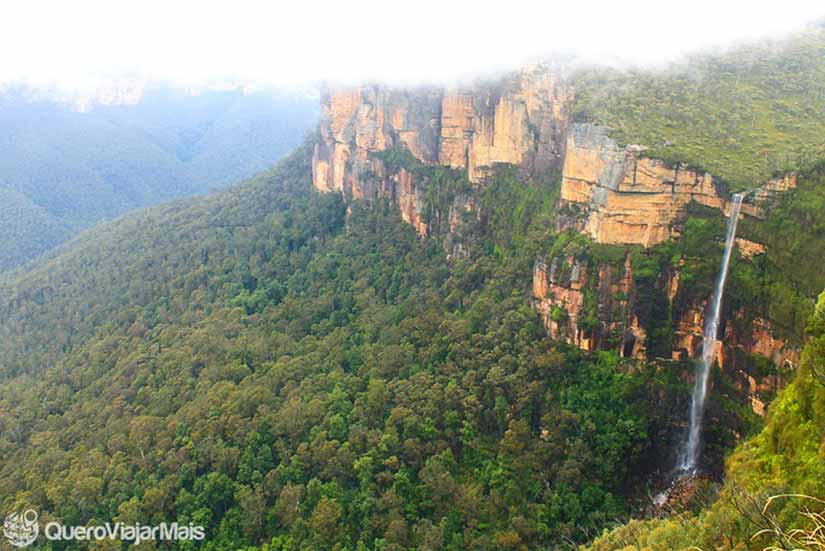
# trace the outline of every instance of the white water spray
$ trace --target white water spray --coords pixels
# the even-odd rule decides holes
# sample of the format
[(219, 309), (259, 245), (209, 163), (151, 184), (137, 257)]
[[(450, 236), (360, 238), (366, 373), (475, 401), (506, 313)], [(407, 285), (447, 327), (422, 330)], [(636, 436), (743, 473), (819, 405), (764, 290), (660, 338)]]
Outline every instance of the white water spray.
[(735, 237), (739, 214), (743, 198), (743, 194), (733, 194), (725, 244), (722, 266), (717, 279), (715, 289), (711, 299), (712, 303), (709, 317), (706, 320), (704, 328), (701, 363), (698, 365), (692, 398), (688, 436), (679, 460), (678, 470), (686, 477), (696, 473), (701, 441), (701, 432), (709, 372), (714, 360), (724, 286), (727, 278), (729, 263)]

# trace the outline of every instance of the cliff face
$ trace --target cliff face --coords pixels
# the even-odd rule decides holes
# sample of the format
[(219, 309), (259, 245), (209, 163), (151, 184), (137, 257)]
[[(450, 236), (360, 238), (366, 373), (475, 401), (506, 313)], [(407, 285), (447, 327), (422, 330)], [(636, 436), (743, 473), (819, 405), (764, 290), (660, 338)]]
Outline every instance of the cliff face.
[(687, 204), (692, 200), (716, 208), (723, 208), (724, 204), (710, 175), (677, 167), (671, 168), (658, 160), (640, 157), (640, 147), (621, 148), (607, 136), (606, 129), (592, 125), (573, 125), (568, 137), (561, 192), (563, 204), (577, 207), (580, 212), (580, 229), (599, 243), (655, 245), (672, 237), (674, 222), (684, 217)]
[(369, 197), (366, 193), (367, 173), (372, 167), (371, 153), (387, 150), (402, 143), (420, 160), (426, 163), (436, 162), (438, 157), (438, 131), (441, 97), (435, 90), (421, 90), (413, 92), (388, 90), (377, 87), (365, 87), (356, 89), (325, 93), (322, 99), (322, 118), (320, 128), (321, 141), (316, 145), (313, 161), (313, 181), (316, 188), (322, 191), (342, 191), (356, 198)]
[(542, 316), (548, 335), (552, 338), (565, 341), (587, 351), (602, 349), (616, 349), (622, 357), (645, 358), (645, 334), (632, 310), (635, 289), (629, 255), (625, 259), (623, 266), (619, 267), (606, 263), (596, 265), (581, 258), (558, 256), (549, 260), (544, 257), (537, 258), (533, 269), (533, 303)]
[[(475, 186), (481, 185), (490, 169), (499, 164), (518, 166), (524, 177), (540, 181), (545, 175), (561, 173), (558, 230), (575, 229), (598, 243), (650, 247), (679, 236), (691, 201), (726, 212), (730, 207), (724, 188), (709, 174), (644, 156), (644, 146), (619, 146), (602, 126), (569, 123), (568, 113), (574, 94), (555, 73), (544, 67), (533, 67), (501, 81), (452, 90), (429, 88), (402, 90), (371, 86), (325, 93), (322, 98), (323, 117), (313, 159), (313, 184), (319, 191), (336, 191), (355, 199), (385, 198), (399, 205), (402, 217), (422, 235), (457, 232), (463, 213), (476, 211)], [(655, 285), (666, 295), (672, 317), (673, 337), (668, 349), (652, 348), (638, 300), (629, 253), (623, 263), (601, 263), (571, 256), (536, 259), (533, 276), (533, 304), (541, 314), (550, 337), (568, 342), (585, 350), (616, 349), (623, 357), (681, 359), (696, 358), (701, 352), (705, 303), (674, 307), (680, 288), (680, 270), (660, 275)], [(752, 334), (735, 334), (727, 336), (728, 348), (719, 350), (719, 359), (731, 366), (734, 349), (765, 356), (777, 363), (795, 362), (795, 350), (773, 337), (769, 322), (762, 320)], [(444, 212), (439, 212), (429, 199), (430, 183), (426, 172), (388, 159), (406, 156), (426, 167), (448, 167), (463, 175), (469, 190), (452, 195)], [(742, 216), (762, 217), (762, 202), (797, 185), (793, 175), (769, 182), (754, 192), (742, 209)], [(760, 409), (758, 393), (774, 383), (742, 375), (742, 386), (750, 389), (755, 411)], [(763, 245), (739, 238), (736, 243), (742, 254), (750, 258), (765, 252)], [(460, 240), (455, 240), (453, 251), (461, 249)]]
[(467, 169), (470, 182), (480, 182), (488, 169), (497, 164), (517, 165), (530, 172), (544, 171), (560, 166), (563, 158), (565, 130), (567, 125), (566, 108), (572, 94), (560, 84), (557, 77), (544, 68), (534, 68), (522, 72), (516, 77), (496, 87), (486, 87), (474, 90), (449, 92), (443, 97), (441, 109), (439, 163), (456, 168)]
[[(643, 146), (620, 147), (609, 137), (604, 127), (588, 124), (575, 124), (570, 127), (567, 139), (561, 191), (561, 205), (568, 212), (561, 219), (561, 229), (573, 226), (599, 243), (623, 245), (636, 244), (651, 247), (679, 234), (679, 225), (686, 219), (688, 203), (694, 202), (728, 212), (731, 206), (710, 174), (679, 166), (669, 166), (660, 160), (643, 157)], [(742, 214), (757, 217), (764, 216), (759, 206), (775, 195), (796, 186), (795, 175), (788, 175), (783, 178), (769, 181), (753, 193), (753, 200), (742, 205)], [(740, 244), (752, 251), (758, 250), (760, 245), (740, 240)]]
[[(672, 338), (666, 349), (650, 349), (648, 335), (641, 320), (645, 314), (638, 298), (641, 290), (637, 287), (628, 253), (621, 265), (582, 258), (559, 256), (553, 258), (539, 257), (534, 262), (532, 288), (533, 304), (541, 315), (549, 336), (588, 351), (601, 349), (616, 350), (621, 357), (642, 359), (688, 360), (701, 357), (707, 301), (684, 305), (676, 299), (683, 290), (678, 269), (660, 274), (654, 285), (660, 289), (667, 303), (662, 306), (669, 311)], [(722, 366), (756, 413), (762, 415), (769, 396), (780, 388), (782, 381), (778, 375), (753, 372), (744, 358), (748, 356), (761, 356), (783, 370), (795, 368), (799, 361), (799, 349), (778, 337), (769, 321), (758, 317), (747, 324), (725, 323), (725, 335), (718, 343), (715, 354), (718, 364)], [(739, 311), (735, 317), (739, 320), (745, 319), (745, 312)]]
[[(517, 165), (529, 175), (561, 167), (567, 125), (566, 108), (570, 95), (551, 71), (544, 67), (534, 67), (500, 82), (458, 90), (422, 89), (413, 91), (395, 90), (374, 86), (325, 93), (322, 99), (322, 118), (320, 136), (313, 158), (313, 183), (319, 191), (339, 191), (354, 198), (386, 197), (399, 204), (405, 219), (425, 235), (428, 231), (423, 196), (427, 181), (412, 182), (412, 175), (389, 170), (374, 154), (402, 146), (424, 165), (441, 165), (465, 171), (469, 182), (478, 183), (495, 164)], [(457, 209), (466, 208), (466, 200)]]

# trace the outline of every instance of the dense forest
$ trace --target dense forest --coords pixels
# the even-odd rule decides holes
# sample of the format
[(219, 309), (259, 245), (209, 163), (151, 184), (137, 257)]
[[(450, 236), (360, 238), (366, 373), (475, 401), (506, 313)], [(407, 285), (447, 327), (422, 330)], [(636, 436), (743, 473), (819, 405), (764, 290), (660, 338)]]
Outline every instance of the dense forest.
[[(605, 257), (611, 250), (553, 230), (554, 192), (504, 171), (491, 180), (482, 197), (486, 222), (468, 218), (467, 255), (449, 260), (439, 239), (420, 240), (390, 204), (351, 204), (349, 215), (341, 196), (316, 194), (309, 185), (309, 142), (274, 171), (219, 194), (140, 211), (86, 233), (28, 273), (7, 275), (0, 285), (0, 435), (2, 505), (10, 510), (26, 504), (70, 525), (109, 520), (150, 523), (171, 519), (208, 525), (206, 549), (551, 549), (576, 547), (632, 513), (647, 499), (645, 479), (667, 462), (687, 407), (688, 387), (681, 377), (693, 367), (622, 360), (613, 351), (589, 355), (549, 340), (527, 294), (535, 252), (554, 248)], [(723, 225), (697, 214), (688, 238), (636, 261), (684, 256), (699, 268), (710, 253), (696, 244), (718, 239)], [(725, 390), (720, 388), (710, 411), (724, 416)], [(711, 437), (722, 453), (736, 441), (724, 435)], [(752, 263), (736, 260), (734, 275), (752, 269)], [(448, 190), (461, 186), (444, 177)]]
[(452, 270), (438, 241), (421, 241), (389, 206), (369, 209), (356, 205), (349, 217), (340, 196), (311, 193), (306, 146), (270, 174), (222, 194), (151, 209), (88, 233), (66, 252), (17, 281), (0, 287), (3, 381), (0, 399), (3, 507), (26, 503), (69, 524), (109, 519), (149, 522), (173, 519), (209, 525), (207, 550), (266, 544), (267, 549), (331, 548), (342, 549), (496, 549), (590, 540), (609, 520), (628, 514), (627, 482), (649, 462), (654, 435), (668, 432), (674, 401), (686, 391), (674, 372), (643, 365), (623, 370), (612, 352), (590, 357), (548, 341), (523, 289), (511, 285), (529, 275), (532, 259), (493, 234), (479, 240), (478, 248), (497, 252), (474, 254)]
[(268, 91), (245, 93), (241, 90), (219, 91), (204, 90), (197, 94), (160, 87), (147, 89), (138, 103), (127, 105), (92, 105), (83, 110), (31, 90), (12, 86), (0, 93), (0, 206), (0, 270), (14, 267), (49, 249), (93, 223), (122, 214), (128, 210), (224, 187), (268, 168), (300, 144), (308, 130), (317, 122), (317, 99), (303, 95)]
[[(759, 390), (769, 412), (760, 418), (742, 396), (742, 383), (717, 367), (707, 408), (703, 475), (696, 496), (670, 510), (651, 510), (651, 497), (666, 479), (686, 424), (693, 362), (671, 358), (678, 314), (707, 299), (718, 271), (727, 221), (721, 212), (692, 203), (674, 238), (652, 247), (603, 245), (560, 223), (558, 173), (528, 176), (511, 166), (498, 166), (475, 188), (461, 170), (423, 165), (401, 146), (377, 154), (387, 171), (405, 169), (422, 189), (430, 237), (421, 238), (388, 200), (361, 201), (312, 189), (310, 160), (317, 136), (311, 136), (274, 169), (222, 191), (142, 209), (92, 227), (26, 267), (0, 273), (0, 511), (36, 509), (43, 520), (82, 525), (110, 522), (199, 524), (208, 528), (205, 542), (141, 543), (141, 549), (403, 551), (624, 549), (628, 550), (824, 548), (811, 531), (822, 519), (825, 484), (825, 273), (817, 261), (825, 249), (825, 162), (820, 151), (822, 112), (804, 98), (823, 99), (818, 35), (801, 37), (780, 55), (774, 49), (701, 60), (673, 73), (578, 73), (575, 118), (607, 124), (621, 141), (650, 143), (657, 156), (710, 169), (733, 189), (748, 188), (777, 171), (794, 169), (799, 186), (767, 203), (765, 217), (743, 219), (739, 235), (767, 246), (763, 255), (733, 254), (723, 312), (724, 323), (746, 330), (757, 317), (769, 320), (776, 336), (804, 351), (796, 373), (730, 345), (739, 372), (764, 372), (787, 386)], [(591, 353), (551, 339), (532, 301), (531, 280), (536, 257), (572, 258), (590, 274), (582, 284), (581, 326), (595, 328), (604, 321), (598, 305), (598, 269), (631, 270), (639, 325), (647, 334), (648, 360), (620, 357), (621, 335), (606, 335), (603, 349)], [(170, 114), (161, 100), (142, 114), (111, 106), (107, 116), (141, 129), (162, 150), (205, 163), (200, 184), (220, 187), (237, 167), (221, 160), (233, 148), (202, 126), (158, 130)], [(25, 213), (31, 221), (14, 226), (18, 234), (64, 231), (51, 210), (16, 188), (0, 189), (0, 213)], [(456, 197), (473, 191), (478, 206), (450, 229), (449, 209)], [(40, 542), (48, 549), (120, 549), (127, 544)], [(663, 276), (677, 270), (682, 283), (671, 297)], [(186, 119), (205, 121), (212, 108), (205, 105), (190, 113)], [(128, 166), (106, 157), (105, 170)], [(746, 162), (762, 149), (766, 163)], [(797, 136), (806, 146), (796, 149), (788, 136)]]

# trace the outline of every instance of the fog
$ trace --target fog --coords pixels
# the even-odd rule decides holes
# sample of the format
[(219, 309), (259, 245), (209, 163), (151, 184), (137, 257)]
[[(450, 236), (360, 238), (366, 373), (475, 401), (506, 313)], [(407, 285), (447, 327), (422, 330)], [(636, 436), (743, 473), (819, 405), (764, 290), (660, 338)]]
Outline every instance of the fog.
[(230, 3), (147, 1), (128, 3), (101, 1), (52, 2), (23, 0), (6, 4), (0, 27), (0, 84), (23, 81), (36, 86), (85, 93), (108, 89), (130, 79), (168, 81), (180, 86), (231, 85), (295, 87), (325, 81), (349, 83), (366, 79), (408, 84), (449, 82), (487, 73), (552, 54), (605, 63), (660, 64), (694, 50), (725, 47), (741, 41), (765, 37), (777, 37), (821, 19), (825, 10), (820, 2), (793, 0), (767, 3), (709, 0), (672, 3), (659, 0), (548, 2), (516, 0), (498, 3), (448, 1), (258, 2), (237, 1)]

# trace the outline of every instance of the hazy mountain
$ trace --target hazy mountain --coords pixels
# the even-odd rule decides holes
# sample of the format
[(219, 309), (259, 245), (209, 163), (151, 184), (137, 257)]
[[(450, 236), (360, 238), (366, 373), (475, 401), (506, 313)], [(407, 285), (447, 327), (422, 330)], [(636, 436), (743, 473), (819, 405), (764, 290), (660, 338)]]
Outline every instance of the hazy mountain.
[(0, 270), (19, 264), (63, 241), (79, 229), (134, 208), (216, 189), (264, 170), (299, 143), (315, 122), (318, 114), (317, 100), (305, 95), (267, 92), (206, 91), (196, 94), (161, 88), (145, 92), (135, 104), (93, 105), (83, 109), (21, 89), (7, 90), (0, 98), (0, 198)]

